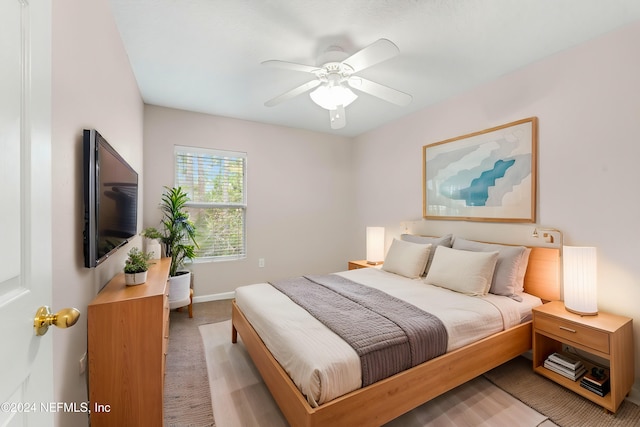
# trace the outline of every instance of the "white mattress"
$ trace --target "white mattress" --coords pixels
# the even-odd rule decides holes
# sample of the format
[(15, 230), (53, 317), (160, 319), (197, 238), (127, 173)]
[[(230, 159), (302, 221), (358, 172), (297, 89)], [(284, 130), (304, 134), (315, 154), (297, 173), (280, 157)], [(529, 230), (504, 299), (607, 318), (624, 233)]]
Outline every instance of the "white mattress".
[[(267, 283), (260, 283), (236, 288), (236, 302), (272, 354), (306, 397), (310, 405), (314, 407), (361, 387), (361, 371), (359, 358), (351, 346), (286, 296)], [(353, 281), (373, 287), (406, 301), (440, 318), (449, 334), (448, 352), (518, 324), (530, 318), (532, 307), (542, 304), (539, 298), (522, 293), (523, 302), (517, 302), (507, 297), (490, 294), (483, 297), (471, 297), (445, 289), (425, 284), (419, 279), (410, 279), (374, 268), (365, 268), (336, 273)]]

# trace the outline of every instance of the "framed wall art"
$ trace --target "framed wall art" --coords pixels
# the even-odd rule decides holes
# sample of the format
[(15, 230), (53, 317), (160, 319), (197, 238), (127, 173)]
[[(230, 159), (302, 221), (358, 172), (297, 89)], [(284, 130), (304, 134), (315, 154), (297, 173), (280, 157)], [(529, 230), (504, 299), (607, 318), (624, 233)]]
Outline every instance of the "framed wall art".
[(503, 222), (535, 222), (536, 207), (537, 155), (537, 117), (532, 117), (481, 131), (423, 146), (423, 217), (427, 219), (436, 219)]

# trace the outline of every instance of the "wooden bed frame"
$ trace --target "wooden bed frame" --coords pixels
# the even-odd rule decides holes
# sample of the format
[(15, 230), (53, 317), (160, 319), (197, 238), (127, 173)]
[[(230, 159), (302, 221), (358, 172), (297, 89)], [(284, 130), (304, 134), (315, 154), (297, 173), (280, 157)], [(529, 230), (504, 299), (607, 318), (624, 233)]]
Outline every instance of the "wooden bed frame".
[[(438, 357), (388, 378), (344, 395), (315, 408), (311, 407), (297, 387), (266, 347), (258, 335), (234, 301), (232, 308), (232, 342), (236, 344), (238, 332), (248, 352), (275, 400), (291, 426), (297, 427), (344, 426), (379, 426), (529, 350), (532, 346), (532, 326), (531, 321), (519, 325)], [(547, 301), (560, 300), (560, 249), (534, 247), (531, 252), (525, 280), (525, 291)]]

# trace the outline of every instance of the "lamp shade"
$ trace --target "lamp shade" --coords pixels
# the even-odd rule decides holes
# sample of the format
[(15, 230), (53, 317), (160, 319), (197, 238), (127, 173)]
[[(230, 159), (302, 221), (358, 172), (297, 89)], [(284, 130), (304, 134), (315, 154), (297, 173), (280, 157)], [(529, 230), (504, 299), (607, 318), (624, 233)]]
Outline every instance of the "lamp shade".
[(339, 84), (326, 84), (320, 86), (310, 94), (311, 99), (318, 105), (327, 110), (335, 110), (339, 104), (345, 107), (353, 102), (358, 97), (350, 89)]
[(595, 315), (598, 313), (597, 302), (597, 252), (595, 247), (583, 247), (563, 246), (564, 296), (564, 302), (566, 310), (583, 315)]
[(383, 262), (384, 258), (384, 227), (366, 227), (366, 259), (368, 263), (373, 264), (379, 264)]

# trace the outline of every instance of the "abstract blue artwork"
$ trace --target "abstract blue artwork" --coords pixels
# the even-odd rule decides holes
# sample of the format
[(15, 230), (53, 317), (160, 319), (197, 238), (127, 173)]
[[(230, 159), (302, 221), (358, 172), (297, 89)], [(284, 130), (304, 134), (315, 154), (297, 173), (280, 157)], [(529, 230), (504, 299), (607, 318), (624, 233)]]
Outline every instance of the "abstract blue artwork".
[(430, 219), (448, 219), (503, 222), (535, 222), (537, 129), (537, 118), (532, 117), (470, 134), (423, 146), (423, 217)]

